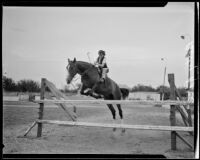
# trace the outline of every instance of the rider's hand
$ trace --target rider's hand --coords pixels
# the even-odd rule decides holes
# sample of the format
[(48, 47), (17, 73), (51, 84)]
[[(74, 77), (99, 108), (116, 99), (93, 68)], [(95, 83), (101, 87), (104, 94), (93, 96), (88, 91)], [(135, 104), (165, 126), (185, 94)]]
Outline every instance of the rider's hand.
[(98, 67), (98, 63), (93, 64), (96, 66), (94, 67)]

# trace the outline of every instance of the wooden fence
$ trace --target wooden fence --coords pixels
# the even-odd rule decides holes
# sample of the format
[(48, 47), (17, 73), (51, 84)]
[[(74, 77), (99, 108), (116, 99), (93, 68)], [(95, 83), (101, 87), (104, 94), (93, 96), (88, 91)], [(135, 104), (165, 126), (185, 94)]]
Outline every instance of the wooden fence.
[[(189, 132), (192, 137), (194, 131), (194, 127), (192, 127), (192, 123), (190, 107), (187, 106), (194, 104), (192, 103), (194, 102), (182, 101), (174, 82), (174, 74), (168, 74), (168, 79), (170, 86), (170, 100), (166, 101), (152, 101), (130, 100), (71, 100), (63, 94), (58, 90), (56, 88), (52, 83), (47, 80), (43, 78), (41, 82), (41, 91), (40, 100), (36, 100), (33, 102), (39, 103), (40, 107), (39, 108), (39, 116), (37, 120), (29, 127), (24, 136), (26, 136), (35, 125), (38, 124), (37, 137), (42, 137), (42, 123), (55, 124), (69, 125), (76, 126), (98, 127), (115, 128), (122, 128), (135, 129), (144, 130), (167, 131), (171, 131), (171, 150), (177, 150), (176, 143), (176, 137), (180, 138), (186, 145), (193, 149), (193, 145), (184, 139), (178, 132)], [(69, 104), (73, 106), (76, 112), (76, 108), (75, 104), (127, 104), (131, 105), (136, 104), (151, 105), (162, 104), (166, 104), (170, 105), (170, 122), (171, 126), (161, 126), (141, 125), (137, 125), (117, 124), (97, 123), (81, 122), (77, 122), (76, 119), (77, 117), (75, 112), (68, 110), (65, 104)], [(53, 103), (57, 105), (63, 109), (68, 117), (70, 117), (72, 121), (63, 121), (43, 120), (44, 103)], [(176, 110), (180, 113), (183, 120), (185, 126), (176, 126)], [(43, 100), (46, 98), (53, 99), (44, 92), (47, 86), (57, 99), (58, 100)], [(179, 100), (176, 100), (178, 96)]]

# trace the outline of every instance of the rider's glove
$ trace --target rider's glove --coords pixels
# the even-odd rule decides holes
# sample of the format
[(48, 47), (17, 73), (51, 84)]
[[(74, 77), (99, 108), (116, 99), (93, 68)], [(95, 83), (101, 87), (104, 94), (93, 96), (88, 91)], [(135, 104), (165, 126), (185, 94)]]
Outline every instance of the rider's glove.
[(100, 65), (97, 63), (94, 64), (96, 68), (97, 67)]

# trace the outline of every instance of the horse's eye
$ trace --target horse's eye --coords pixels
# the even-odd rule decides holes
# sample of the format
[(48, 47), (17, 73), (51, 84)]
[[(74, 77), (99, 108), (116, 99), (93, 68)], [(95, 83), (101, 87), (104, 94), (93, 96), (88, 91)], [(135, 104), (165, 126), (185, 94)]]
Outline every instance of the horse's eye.
[(69, 67), (69, 72), (73, 72), (73, 67)]
[(67, 67), (67, 69), (68, 71), (70, 66), (68, 65), (67, 65), (66, 69)]

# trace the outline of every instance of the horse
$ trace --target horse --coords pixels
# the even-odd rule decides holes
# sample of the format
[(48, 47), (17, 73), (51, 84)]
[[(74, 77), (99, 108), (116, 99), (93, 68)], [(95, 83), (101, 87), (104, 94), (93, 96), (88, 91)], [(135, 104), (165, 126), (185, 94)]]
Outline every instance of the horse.
[[(110, 78), (107, 75), (103, 83), (100, 80), (100, 74), (97, 67), (90, 63), (82, 61), (76, 61), (75, 57), (72, 61), (68, 58), (68, 64), (66, 68), (68, 72), (68, 75), (66, 80), (68, 85), (69, 84), (70, 84), (75, 75), (78, 74), (81, 76), (81, 80), (82, 84), (80, 92), (80, 94), (84, 95), (91, 96), (97, 99), (99, 98), (103, 98), (105, 100), (119, 100), (127, 98), (129, 94), (129, 90), (125, 88), (119, 88), (118, 84)], [(112, 104), (107, 104), (107, 105), (110, 110), (111, 111), (113, 120), (116, 120), (116, 112)], [(120, 119), (122, 124), (123, 120), (123, 112), (120, 104), (116, 104), (119, 112)], [(125, 131), (125, 130), (126, 129), (122, 130)]]

